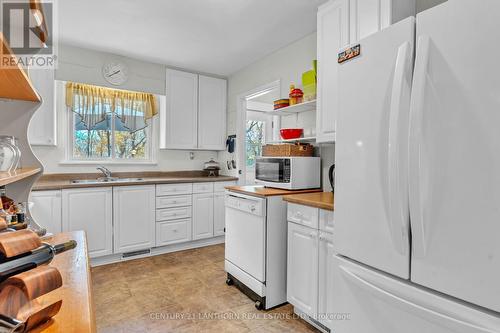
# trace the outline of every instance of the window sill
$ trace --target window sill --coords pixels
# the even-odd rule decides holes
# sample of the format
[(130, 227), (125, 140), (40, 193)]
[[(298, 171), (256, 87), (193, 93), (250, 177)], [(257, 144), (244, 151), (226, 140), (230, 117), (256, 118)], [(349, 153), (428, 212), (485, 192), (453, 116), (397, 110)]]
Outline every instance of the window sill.
[(64, 160), (59, 163), (59, 165), (91, 165), (95, 166), (102, 165), (149, 165), (154, 166), (158, 165), (158, 163), (154, 161), (100, 161), (96, 161), (88, 160), (90, 161), (78, 160)]

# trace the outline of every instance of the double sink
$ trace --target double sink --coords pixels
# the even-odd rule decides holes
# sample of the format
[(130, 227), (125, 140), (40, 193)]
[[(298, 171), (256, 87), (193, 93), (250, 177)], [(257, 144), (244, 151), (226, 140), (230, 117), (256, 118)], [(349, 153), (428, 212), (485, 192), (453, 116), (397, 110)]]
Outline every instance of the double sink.
[(88, 179), (72, 180), (71, 183), (74, 184), (92, 184), (113, 183), (120, 183), (139, 182), (144, 180), (144, 178), (126, 178), (112, 177), (111, 171), (105, 167), (104, 166), (100, 166), (96, 168), (96, 169), (102, 172), (104, 176), (96, 179)]
[(104, 177), (95, 179), (90, 179), (72, 180), (71, 183), (74, 184), (92, 184), (111, 183), (120, 183), (137, 182), (144, 181), (144, 178), (128, 178), (108, 177)]

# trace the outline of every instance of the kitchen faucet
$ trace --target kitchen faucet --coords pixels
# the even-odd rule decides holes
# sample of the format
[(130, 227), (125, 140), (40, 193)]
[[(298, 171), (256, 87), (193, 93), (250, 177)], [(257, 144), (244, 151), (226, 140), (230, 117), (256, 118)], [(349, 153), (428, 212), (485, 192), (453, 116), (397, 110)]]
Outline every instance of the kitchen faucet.
[(112, 177), (111, 171), (107, 168), (103, 166), (98, 166), (100, 167), (95, 168), (100, 171), (104, 174), (105, 178), (112, 178), (111, 175)]

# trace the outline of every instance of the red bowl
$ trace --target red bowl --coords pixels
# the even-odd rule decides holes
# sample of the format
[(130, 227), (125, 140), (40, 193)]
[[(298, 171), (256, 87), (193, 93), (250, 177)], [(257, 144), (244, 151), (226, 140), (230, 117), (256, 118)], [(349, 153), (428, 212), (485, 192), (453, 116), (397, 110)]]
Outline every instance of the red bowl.
[(296, 129), (291, 128), (289, 129), (281, 129), (280, 132), (281, 136), (284, 140), (288, 140), (300, 138), (301, 137), (303, 133), (303, 129), (294, 128)]

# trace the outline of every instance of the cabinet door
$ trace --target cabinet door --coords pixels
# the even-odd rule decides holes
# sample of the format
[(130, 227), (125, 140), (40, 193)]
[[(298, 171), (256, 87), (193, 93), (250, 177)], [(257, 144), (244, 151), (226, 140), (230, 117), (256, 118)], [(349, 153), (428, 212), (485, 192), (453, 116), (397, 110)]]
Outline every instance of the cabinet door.
[(112, 215), (112, 187), (97, 188), (73, 189), (62, 190), (62, 219), (63, 231), (69, 231), (84, 230), (87, 237), (89, 255), (91, 258), (113, 254)]
[(31, 215), (35, 222), (47, 229), (47, 231), (54, 234), (62, 232), (61, 208), (61, 193), (60, 189), (55, 191), (36, 191), (31, 193), (30, 200), (33, 204), (32, 208), (30, 210)]
[(200, 149), (219, 150), (225, 150), (226, 132), (226, 112), (227, 90), (227, 81), (223, 79), (209, 77), (199, 75), (199, 94), (198, 129), (198, 146)]
[(387, 27), (401, 20), (410, 16), (415, 15), (416, 5), (415, 0), (350, 0), (350, 43), (354, 44), (358, 42), (362, 39)]
[(55, 94), (56, 94), (55, 85), (55, 71), (50, 69), (33, 69), (29, 71), (30, 79), (39, 94), (42, 98), (42, 103), (33, 116), (31, 120), (28, 132), (29, 141), (31, 145), (54, 146), (57, 144), (56, 139), (56, 134), (57, 130), (56, 123), (56, 109), (55, 105), (56, 101)]
[(305, 313), (313, 317), (317, 314), (318, 298), (318, 230), (310, 228), (293, 223), (288, 223), (287, 284), (287, 301)]
[[(334, 309), (333, 300), (335, 296), (333, 288), (333, 279), (336, 260), (333, 246), (332, 235), (328, 233), (320, 233), (319, 240), (319, 266), (318, 289), (318, 314), (329, 314), (334, 313)], [(320, 320), (321, 323), (329, 328), (333, 326), (333, 319), (325, 317)]]
[(339, 107), (339, 85), (338, 64), (337, 62), (339, 50), (345, 47), (349, 42), (349, 4), (348, 0), (337, 0), (332, 1), (321, 7), (318, 12), (318, 22), (317, 33), (318, 43), (317, 47), (318, 69), (317, 118), (317, 142), (321, 143), (328, 142), (333, 142), (335, 139), (336, 117), (337, 111)]
[(162, 127), (165, 132), (160, 134), (165, 136), (165, 146), (160, 148), (181, 149), (188, 149), (197, 148), (197, 124), (198, 102), (198, 75), (174, 70), (167, 69), (166, 74), (166, 100), (165, 115), (161, 121), (164, 122)]
[(145, 186), (135, 186), (113, 187), (113, 209), (114, 215), (113, 217), (114, 253), (121, 253), (150, 248), (155, 246), (155, 185), (149, 185)]
[(221, 236), (225, 234), (225, 194), (226, 193), (223, 192), (219, 193), (215, 193), (214, 196), (214, 236)]
[(208, 238), (213, 237), (214, 233), (214, 193), (208, 194), (193, 194), (193, 240)]

